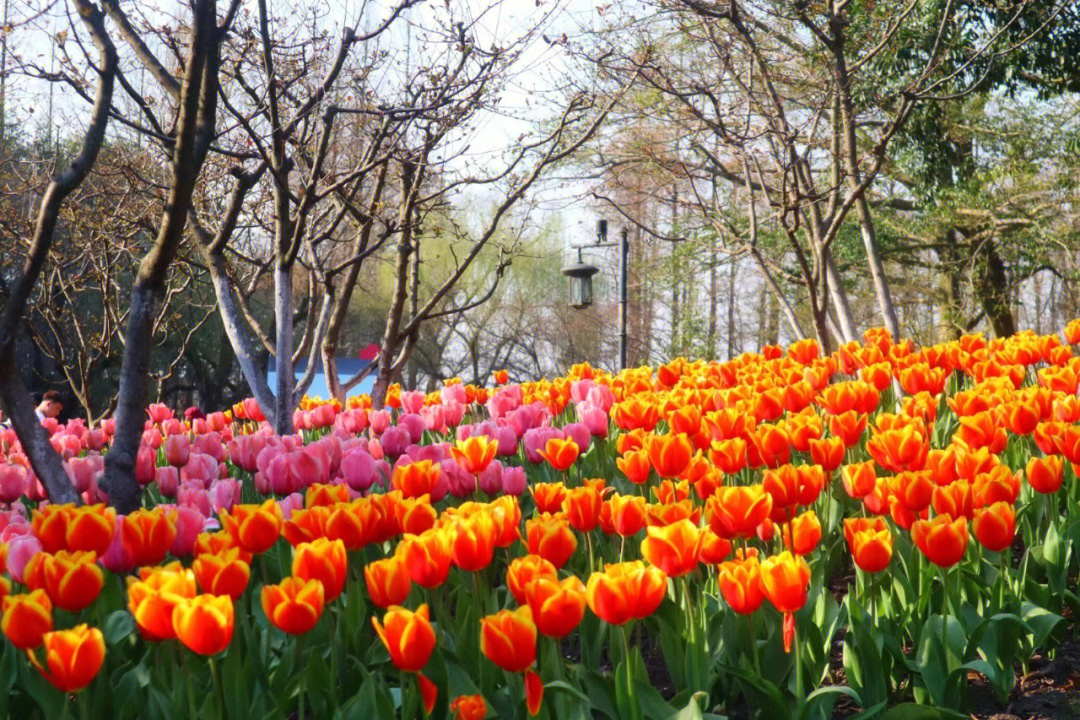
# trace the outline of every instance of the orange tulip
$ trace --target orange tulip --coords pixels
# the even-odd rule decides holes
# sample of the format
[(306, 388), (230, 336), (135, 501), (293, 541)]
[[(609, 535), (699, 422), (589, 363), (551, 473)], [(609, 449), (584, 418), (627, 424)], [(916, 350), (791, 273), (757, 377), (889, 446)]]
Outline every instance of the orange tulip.
[(706, 506), (710, 526), (717, 535), (727, 538), (737, 537), (746, 538), (753, 537), (759, 524), (770, 515), (773, 505), (772, 496), (767, 493), (762, 485), (730, 486), (719, 488), (715, 495), (707, 499)]
[(861, 499), (873, 492), (877, 484), (876, 472), (874, 468), (874, 460), (843, 466), (841, 473), (842, 483), (847, 494), (852, 498)]
[[(615, 533), (623, 537), (627, 537), (635, 535), (644, 527), (647, 519), (647, 511), (645, 497), (622, 495), (616, 493), (604, 503), (610, 518), (610, 523)], [(601, 516), (606, 511), (602, 507)]]
[(667, 593), (667, 575), (657, 566), (646, 567), (640, 560), (606, 565), (604, 571), (591, 573), (587, 583), (586, 598), (589, 608), (604, 621), (613, 625), (621, 625), (631, 620), (648, 618), (659, 606)]
[(302, 635), (314, 628), (323, 613), (325, 598), (323, 584), (317, 579), (304, 580), (296, 577), (288, 577), (276, 585), (263, 585), (261, 592), (261, 605), (267, 617), (274, 626), (286, 633), (294, 635)]
[(520, 538), (519, 528), (521, 520), (521, 512), (517, 497), (504, 495), (488, 504), (491, 516), (495, 525), (495, 546), (499, 548), (507, 548)]
[(483, 720), (486, 718), (488, 709), (485, 701), (482, 695), (474, 694), (475, 695), (458, 696), (450, 703), (449, 707), (453, 720)]
[(206, 553), (198, 555), (192, 565), (195, 578), (203, 592), (214, 595), (226, 595), (235, 601), (241, 597), (247, 586), (250, 578), (250, 565), (244, 558), (240, 548), (225, 548), (216, 554)]
[(348, 571), (346, 549), (340, 540), (332, 541), (325, 538), (320, 538), (310, 543), (304, 543), (295, 547), (291, 574), (305, 581), (315, 579), (322, 581), (326, 601), (330, 602), (337, 598), (343, 590)]
[(530, 490), (533, 496), (538, 512), (543, 513), (554, 513), (559, 512), (562, 508), (567, 491), (564, 483), (558, 482), (552, 483), (536, 483), (531, 486)]
[(577, 627), (583, 618), (586, 605), (585, 586), (577, 577), (571, 576), (560, 582), (551, 578), (540, 577), (532, 580), (526, 588), (526, 600), (538, 631), (547, 636), (557, 638), (565, 637)]
[(996, 552), (1002, 552), (1011, 546), (1015, 535), (1015, 509), (1012, 504), (1004, 502), (997, 502), (988, 507), (976, 510), (972, 526), (972, 531), (978, 541), (989, 550)]
[(1037, 492), (1044, 494), (1053, 494), (1059, 490), (1063, 481), (1063, 459), (1059, 456), (1052, 455), (1042, 458), (1031, 458), (1026, 467), (1026, 475), (1030, 486)]
[(936, 487), (933, 492), (932, 505), (936, 514), (948, 514), (954, 517), (962, 516), (971, 519), (974, 515), (974, 498), (971, 486), (967, 481), (959, 480), (949, 485)]
[(547, 442), (544, 449), (538, 451), (539, 456), (546, 460), (557, 472), (566, 472), (576, 461), (579, 454), (579, 446), (571, 439), (550, 438)]
[(252, 554), (240, 547), (229, 533), (224, 530), (214, 532), (202, 532), (196, 538), (193, 554), (197, 557), (202, 554), (219, 554), (224, 550), (236, 547), (239, 551), (239, 558), (250, 565), (252, 558)]
[(70, 612), (78, 612), (89, 606), (98, 596), (104, 584), (104, 578), (102, 570), (97, 564), (96, 554), (92, 552), (70, 552), (62, 550), (54, 554), (41, 552), (32, 557), (25, 569), (24, 576), (27, 585), (31, 590), (44, 589), (55, 606)]
[(727, 439), (715, 440), (711, 443), (708, 453), (709, 460), (718, 468), (726, 474), (736, 474), (746, 467), (748, 459), (747, 452), (747, 441), (741, 437)]
[(925, 464), (929, 446), (928, 438), (919, 429), (912, 425), (907, 425), (901, 428), (876, 431), (867, 443), (867, 451), (881, 467), (893, 472), (900, 472), (908, 470), (920, 470)]
[(423, 587), (431, 589), (440, 586), (448, 576), (452, 558), (453, 540), (452, 533), (446, 528), (433, 528), (418, 535), (406, 535), (397, 548), (398, 555), (402, 557), (409, 575), (413, 582)]
[(161, 508), (149, 509), (139, 509), (127, 515), (121, 527), (123, 547), (137, 566), (156, 565), (164, 559), (176, 536), (176, 512), (167, 512)]
[(700, 531), (701, 535), (698, 551), (698, 562), (709, 565), (716, 565), (722, 562), (731, 552), (731, 543), (726, 539), (719, 536), (710, 528), (706, 527)]
[(53, 631), (45, 634), (43, 640), (47, 669), (41, 665), (36, 655), (30, 654), (31, 662), (42, 676), (51, 684), (63, 693), (77, 692), (87, 686), (96, 677), (102, 666), (105, 654), (105, 643), (101, 630), (82, 624), (68, 630)]
[(822, 467), (825, 472), (831, 472), (842, 465), (845, 447), (841, 438), (834, 437), (826, 439), (810, 439), (809, 444), (810, 452), (813, 462)]
[(436, 645), (436, 635), (431, 624), (428, 606), (424, 603), (414, 612), (400, 606), (391, 606), (380, 623), (376, 617), (372, 617), (372, 623), (378, 635), (387, 649), (394, 665), (405, 672), (420, 672), (429, 660)]
[(249, 552), (256, 554), (264, 552), (274, 545), (281, 533), (282, 513), (275, 500), (270, 499), (260, 505), (250, 504), (235, 505), (230, 511), (222, 511), (219, 516), (223, 528), (231, 535), (238, 546)]
[(364, 566), (364, 577), (369, 596), (373, 604), (384, 609), (394, 605), (401, 605), (407, 598), (413, 586), (403, 560), (398, 555), (370, 562)]
[(722, 595), (729, 606), (736, 612), (742, 614), (751, 614), (759, 608), (764, 599), (761, 581), (760, 565), (755, 554), (747, 557), (740, 557), (721, 563), (718, 569), (718, 585)]
[(282, 534), (288, 543), (293, 546), (327, 536), (326, 526), (331, 512), (330, 506), (316, 506), (304, 509), (298, 509), (293, 512), (288, 520), (284, 521), (282, 525)]
[(798, 556), (806, 555), (813, 551), (821, 539), (822, 533), (821, 523), (812, 509), (800, 515), (794, 517), (784, 531), (784, 545)]
[(888, 567), (892, 554), (892, 535), (884, 518), (849, 518), (844, 521), (845, 537), (855, 564), (864, 571), (871, 573), (879, 572)]
[(1018, 473), (1014, 474), (1007, 466), (999, 465), (990, 471), (976, 476), (973, 485), (973, 490), (976, 504), (980, 506), (987, 506), (998, 502), (1015, 503), (1019, 495), (1021, 485)]
[(454, 524), (452, 559), (456, 566), (468, 572), (477, 572), (487, 567), (493, 559), (495, 547), (496, 531), (494, 519), (489, 512), (482, 511), (458, 520)]
[(790, 460), (792, 444), (789, 435), (777, 425), (760, 425), (750, 436), (751, 443), (747, 450), (753, 453), (749, 459), (752, 466), (758, 467), (763, 465), (770, 468), (775, 468), (785, 464)]
[(931, 504), (935, 487), (927, 472), (901, 472), (894, 476), (887, 479), (888, 487), (893, 496), (902, 504), (904, 508), (913, 513), (918, 513), (925, 509)]
[(392, 484), (395, 489), (400, 491), (405, 498), (416, 498), (434, 493), (441, 479), (442, 470), (440, 465), (429, 460), (423, 460), (395, 466), (392, 475)]
[(498, 448), (498, 442), (487, 435), (475, 435), (463, 441), (458, 441), (450, 447), (451, 456), (466, 472), (475, 475), (482, 473), (495, 458)]
[(660, 419), (659, 409), (655, 403), (635, 396), (614, 405), (611, 410), (611, 417), (616, 426), (623, 430), (643, 429), (651, 432)]
[(616, 459), (616, 464), (618, 468), (627, 478), (631, 482), (639, 485), (643, 484), (648, 480), (652, 470), (647, 450), (643, 449), (631, 451)]
[[(70, 504), (50, 504), (41, 509), (35, 509), (32, 513), (32, 528), (34, 536), (40, 541), (45, 552), (54, 553), (64, 549), (68, 549), (67, 538), (67, 529), (75, 506)], [(110, 530), (109, 539), (110, 543), (112, 535)]]
[(177, 562), (166, 568), (144, 568), (140, 578), (129, 577), (127, 587), (129, 611), (133, 616), (142, 636), (148, 640), (157, 641), (172, 639), (176, 637), (172, 621), (173, 610), (177, 604), (183, 600), (195, 597), (197, 590), (194, 575), (191, 570), (185, 570)]
[(214, 655), (224, 650), (231, 641), (235, 624), (233, 601), (227, 596), (204, 595), (186, 598), (177, 603), (173, 611), (172, 621), (176, 636), (189, 650), (202, 655)]
[(792, 555), (788, 550), (768, 558), (761, 562), (761, 581), (763, 593), (780, 613), (796, 613), (806, 602), (811, 573), (808, 565), (801, 557)]
[(679, 477), (689, 464), (694, 452), (694, 448), (688, 436), (684, 434), (669, 433), (664, 435), (648, 437), (647, 450), (650, 462), (660, 478), (674, 478)]
[(551, 562), (537, 555), (532, 554), (512, 560), (508, 567), (506, 581), (507, 587), (519, 605), (527, 604), (527, 587), (534, 579), (543, 578), (557, 581), (558, 575), (557, 570)]
[(916, 545), (930, 561), (939, 566), (947, 568), (959, 562), (965, 554), (969, 538), (966, 518), (961, 517), (954, 519), (948, 515), (937, 515), (931, 520), (918, 520), (911, 527), (911, 536)]
[(96, 552), (100, 557), (107, 551), (114, 535), (116, 526), (116, 514), (114, 508), (101, 504), (79, 507), (71, 507), (65, 531), (65, 545), (68, 550), (77, 551)]
[(661, 568), (670, 577), (679, 577), (693, 571), (698, 566), (698, 553), (701, 536), (699, 529), (688, 518), (663, 527), (648, 527), (647, 536), (641, 543), (641, 555), (651, 564)]
[(481, 619), (480, 642), (481, 651), (493, 663), (507, 672), (523, 672), (532, 665), (536, 657), (537, 628), (534, 623), (531, 609), (526, 605), (513, 611), (505, 609), (494, 615), (489, 615)]
[(1005, 406), (1003, 417), (1008, 430), (1017, 435), (1030, 435), (1042, 419), (1042, 414), (1038, 405), (1032, 402), (1016, 401)]
[(577, 530), (584, 533), (590, 532), (598, 526), (603, 499), (601, 491), (592, 486), (584, 486), (568, 490), (563, 502), (563, 508), (570, 524)]
[(828, 419), (830, 432), (832, 436), (840, 438), (846, 448), (856, 446), (863, 434), (867, 425), (867, 415), (858, 413), (854, 410), (849, 410), (837, 415), (831, 415)]
[(577, 549), (577, 539), (564, 518), (558, 515), (542, 514), (537, 519), (526, 520), (526, 537), (529, 553), (541, 556), (548, 560), (557, 568), (562, 568)]
[(45, 634), (53, 629), (52, 605), (45, 591), (39, 589), (26, 594), (4, 596), (2, 603), (3, 615), (0, 626), (4, 634), (15, 647), (21, 650), (30, 650), (41, 645)]
[(334, 485), (322, 483), (316, 483), (308, 487), (305, 492), (305, 507), (310, 508), (320, 506), (331, 506), (340, 503), (348, 503), (350, 499), (347, 485)]

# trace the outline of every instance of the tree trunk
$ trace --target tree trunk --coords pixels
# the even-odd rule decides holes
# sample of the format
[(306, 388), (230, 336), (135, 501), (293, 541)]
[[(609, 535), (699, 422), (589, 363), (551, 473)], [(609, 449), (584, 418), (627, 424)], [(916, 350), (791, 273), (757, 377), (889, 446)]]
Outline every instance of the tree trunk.
[(997, 338), (1002, 338), (1016, 334), (1016, 326), (1011, 304), (1011, 297), (1006, 269), (995, 244), (991, 239), (984, 243), (974, 264), (974, 286), (980, 305)]
[(117, 399), (116, 428), (112, 447), (106, 457), (104, 476), (100, 482), (119, 513), (129, 513), (139, 506), (141, 488), (135, 479), (134, 469), (143, 429), (150, 382), (149, 370), (157, 305), (163, 297), (167, 271), (176, 253), (191, 205), (192, 194), (214, 131), (218, 74), (216, 0), (197, 0), (194, 6), (190, 50), (181, 94), (177, 136), (172, 165), (172, 180), (156, 243), (143, 258), (132, 290)]

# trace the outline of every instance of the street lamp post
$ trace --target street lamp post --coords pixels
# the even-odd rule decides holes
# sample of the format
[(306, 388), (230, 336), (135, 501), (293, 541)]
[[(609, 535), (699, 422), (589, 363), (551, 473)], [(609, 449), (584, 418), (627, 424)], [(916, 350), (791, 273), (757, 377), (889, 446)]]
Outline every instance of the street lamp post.
[(570, 284), (570, 305), (576, 308), (588, 307), (592, 301), (592, 277), (599, 269), (583, 261), (582, 250), (589, 248), (618, 247), (618, 272), (617, 283), (618, 301), (617, 310), (619, 370), (627, 369), (627, 324), (628, 270), (628, 230), (624, 228), (620, 230), (619, 241), (609, 242), (607, 238), (608, 223), (606, 219), (600, 218), (597, 223), (597, 233), (595, 242), (590, 244), (576, 245), (571, 244), (571, 248), (579, 250), (577, 262), (562, 268), (561, 272), (568, 276)]

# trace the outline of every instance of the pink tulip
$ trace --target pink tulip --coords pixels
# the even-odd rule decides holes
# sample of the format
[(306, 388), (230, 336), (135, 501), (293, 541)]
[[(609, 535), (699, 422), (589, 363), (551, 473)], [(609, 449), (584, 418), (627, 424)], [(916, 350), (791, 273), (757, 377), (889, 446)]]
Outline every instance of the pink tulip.
[(141, 440), (141, 444), (156, 451), (161, 445), (163, 441), (163, 437), (159, 431), (154, 427), (143, 432)]
[(563, 434), (559, 429), (548, 426), (543, 427), (531, 428), (524, 433), (522, 440), (526, 456), (529, 462), (534, 464), (542, 462), (543, 458), (539, 455), (539, 451), (545, 447), (548, 440), (554, 438), (564, 438)]
[(155, 469), (155, 481), (162, 496), (167, 497), (176, 497), (180, 482), (180, 472), (175, 466), (162, 466)]
[(209, 431), (208, 433), (197, 435), (193, 443), (194, 450), (212, 457), (219, 462), (224, 460), (226, 455), (225, 449), (218, 434)]
[(421, 391), (413, 390), (404, 392), (401, 395), (402, 408), (408, 413), (419, 414), (425, 403), (425, 394)]
[(8, 540), (7, 570), (9, 575), (19, 583), (23, 583), (24, 579), (23, 574), (26, 566), (32, 557), (43, 549), (39, 540), (32, 535), (19, 535)]
[(408, 414), (401, 417), (398, 422), (398, 427), (402, 427), (408, 432), (411, 443), (420, 443), (426, 426), (423, 418), (417, 414)]
[(608, 434), (609, 422), (609, 418), (607, 412), (600, 408), (586, 403), (577, 406), (577, 411), (582, 423), (593, 437), (606, 438)]
[(214, 482), (211, 486), (209, 492), (209, 499), (214, 512), (218, 513), (225, 510), (230, 510), (232, 506), (240, 502), (241, 498), (242, 485), (236, 478), (224, 478)]
[(192, 507), (205, 517), (212, 514), (212, 505), (209, 491), (202, 487), (200, 483), (185, 483), (181, 482), (175, 494), (177, 505)]
[(364, 431), (368, 425), (368, 418), (367, 411), (362, 408), (358, 408), (340, 412), (335, 419), (335, 427), (339, 428), (347, 433), (355, 435)]
[(502, 464), (497, 460), (490, 463), (483, 472), (479, 474), (477, 478), (480, 490), (489, 495), (495, 495), (501, 491), (503, 483), (502, 478), (503, 468)]
[(326, 465), (315, 448), (309, 446), (301, 450), (295, 451), (288, 454), (288, 465), (293, 489), (305, 488), (316, 483), (323, 483), (327, 481)]
[(580, 452), (585, 453), (589, 446), (592, 436), (588, 428), (582, 423), (569, 423), (561, 428), (565, 436), (573, 440), (578, 446)]
[(226, 428), (229, 424), (224, 413), (219, 411), (211, 413), (206, 417), (207, 424), (211, 432), (220, 432)]
[(206, 516), (199, 510), (187, 505), (175, 506), (177, 514), (176, 523), (176, 535), (169, 552), (176, 557), (185, 557), (192, 554), (197, 536), (204, 530)]
[(393, 426), (386, 429), (383, 433), (380, 439), (383, 452), (387, 455), (393, 457), (397, 457), (404, 453), (406, 447), (410, 444), (411, 440), (410, 434), (405, 428), (398, 426)]
[(190, 438), (185, 434), (170, 434), (165, 438), (164, 447), (166, 461), (171, 465), (178, 467), (184, 466), (188, 463), (190, 455)]
[(296, 492), (289, 495), (283, 499), (278, 501), (278, 505), (282, 512), (284, 519), (289, 520), (293, 512), (304, 507), (304, 497), (300, 492)]
[(391, 425), (391, 417), (389, 411), (383, 410), (372, 411), (368, 413), (368, 419), (372, 433), (376, 435), (381, 435)]
[(610, 387), (606, 385), (595, 385), (588, 393), (586, 400), (589, 404), (600, 408), (606, 412), (610, 412), (611, 408), (614, 404), (615, 400), (614, 395)]
[(280, 495), (286, 495), (297, 490), (298, 486), (294, 484), (293, 478), (290, 474), (290, 470), (288, 457), (282, 452), (274, 455), (263, 473), (270, 490), (274, 493)]
[(167, 406), (161, 403), (153, 403), (148, 406), (147, 412), (151, 421), (157, 425), (175, 417), (173, 411)]
[(376, 479), (376, 463), (374, 458), (364, 450), (360, 448), (354, 448), (343, 456), (340, 467), (341, 473), (348, 486), (357, 491), (366, 491), (373, 485)]
[(88, 431), (84, 437), (84, 442), (87, 448), (92, 451), (99, 452), (104, 446), (107, 439), (103, 431), (98, 429)]
[(135, 476), (140, 485), (144, 486), (155, 479), (155, 469), (156, 455), (155, 451), (151, 448), (143, 446), (138, 451), (135, 466)]
[(125, 520), (125, 516), (117, 516), (116, 528), (110, 545), (106, 552), (100, 559), (101, 564), (113, 574), (125, 574), (134, 569), (135, 563), (133, 556), (126, 549), (122, 540), (122, 528)]
[(27, 492), (28, 486), (28, 474), (22, 466), (5, 463), (0, 465), (0, 501), (11, 503)]
[(196, 452), (189, 454), (188, 462), (180, 470), (180, 477), (182, 482), (198, 482), (205, 488), (209, 487), (210, 483), (220, 476), (220, 466), (217, 460), (212, 456)]
[(524, 468), (519, 466), (504, 467), (501, 478), (503, 487), (503, 492), (508, 495), (519, 496), (525, 492), (528, 484), (528, 479)]
[(589, 392), (595, 385), (593, 379), (582, 379), (571, 382), (571, 399), (576, 403), (580, 403), (585, 402)]
[(445, 405), (451, 402), (456, 402), (463, 405), (467, 404), (467, 398), (464, 385), (460, 383), (454, 383), (456, 384), (446, 385), (442, 388), (441, 393), (442, 400)]
[[(446, 483), (448, 491), (454, 496), (460, 498), (466, 497), (476, 490), (476, 479), (462, 468), (452, 459), (446, 459), (441, 463), (442, 475), (439, 485)], [(437, 501), (433, 492), (432, 497), (433, 502)]]

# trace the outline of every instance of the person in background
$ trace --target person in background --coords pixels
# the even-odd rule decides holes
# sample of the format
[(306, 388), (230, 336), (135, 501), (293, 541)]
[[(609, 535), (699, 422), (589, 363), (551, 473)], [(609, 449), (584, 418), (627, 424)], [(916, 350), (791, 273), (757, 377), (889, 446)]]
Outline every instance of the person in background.
[(59, 415), (63, 408), (63, 403), (58, 392), (54, 390), (48, 390), (43, 394), (42, 398), (35, 411), (39, 421), (49, 418), (55, 418)]

